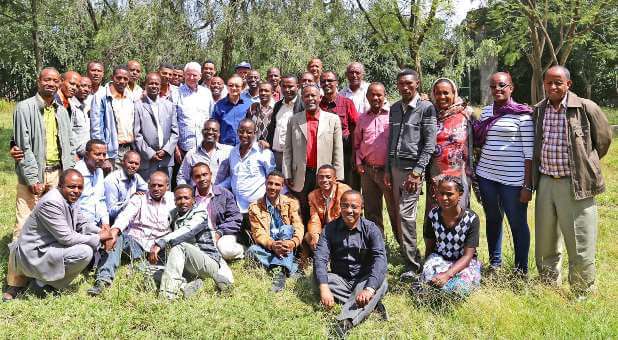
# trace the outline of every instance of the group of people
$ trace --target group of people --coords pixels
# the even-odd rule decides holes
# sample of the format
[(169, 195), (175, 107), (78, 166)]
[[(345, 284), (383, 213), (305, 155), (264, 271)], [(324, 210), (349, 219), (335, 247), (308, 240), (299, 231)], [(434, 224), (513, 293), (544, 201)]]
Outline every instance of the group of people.
[[(14, 139), (10, 153), (17, 165), (16, 223), (10, 253), (5, 301), (16, 297), (27, 287), (40, 297), (68, 286), (78, 274), (94, 265), (97, 279), (88, 293), (96, 297), (111, 285), (124, 253), (141, 268), (161, 269), (159, 295), (169, 299), (192, 296), (210, 277), (221, 291), (232, 288), (235, 280), (227, 262), (242, 259), (273, 272), (273, 292), (284, 290), (287, 277), (302, 275), (312, 262), (322, 304), (329, 309), (336, 301), (344, 303), (338, 328), (344, 333), (375, 311), (388, 315), (381, 299), (387, 291), (387, 261), (384, 238), (383, 201), (406, 267), (400, 280), (411, 281), (420, 289), (437, 289), (465, 296), (481, 283), (481, 262), (477, 259), (480, 219), (470, 208), (471, 193), (476, 193), (485, 212), (490, 272), (501, 268), (502, 221), (505, 213), (513, 234), (516, 274), (527, 277), (530, 236), (526, 207), (536, 191), (535, 231), (537, 268), (542, 278), (559, 284), (563, 238), (569, 255), (569, 279), (572, 289), (583, 295), (594, 288), (597, 215), (594, 196), (605, 189), (598, 161), (607, 153), (612, 137), (606, 117), (597, 105), (570, 92), (570, 72), (562, 66), (551, 67), (543, 77), (547, 98), (531, 108), (510, 98), (515, 87), (508, 72), (491, 75), (490, 86), (495, 101), (477, 117), (459, 95), (454, 81), (442, 77), (434, 82), (428, 97), (420, 93), (419, 75), (408, 68), (397, 74), (398, 101), (389, 104), (383, 83), (366, 83), (363, 65), (355, 61), (346, 67), (347, 87), (340, 91), (337, 73), (323, 70), (321, 59), (313, 58), (302, 75), (282, 75), (277, 67), (268, 69), (266, 80), (248, 62), (239, 63), (227, 81), (218, 76), (213, 61), (187, 63), (179, 73), (176, 66), (161, 64), (156, 72), (147, 73), (141, 88), (141, 64), (134, 60), (113, 69), (111, 81), (103, 84), (104, 65), (96, 60), (87, 64), (86, 75), (47, 67), (39, 73), (37, 95), (18, 103), (14, 115)], [(425, 184), (427, 196), (422, 234), (426, 251), (423, 260), (418, 249), (416, 223), (418, 202)]]

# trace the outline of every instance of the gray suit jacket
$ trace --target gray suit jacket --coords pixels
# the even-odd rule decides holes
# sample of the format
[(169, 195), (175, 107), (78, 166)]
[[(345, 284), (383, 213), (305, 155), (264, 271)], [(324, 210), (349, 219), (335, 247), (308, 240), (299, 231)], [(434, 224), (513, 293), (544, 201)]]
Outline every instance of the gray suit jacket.
[[(308, 129), (307, 128), (306, 111), (301, 111), (293, 115), (289, 120), (283, 157), (282, 171), (286, 179), (293, 179), (294, 186), (289, 188), (297, 193), (303, 190), (305, 179), (307, 154), (306, 150)], [(337, 179), (344, 179), (343, 148), (341, 122), (338, 116), (332, 113), (320, 111), (317, 134), (317, 168), (325, 164), (330, 164), (336, 168)]]
[(65, 275), (65, 268), (63, 260), (63, 249), (69, 247), (80, 244), (86, 244), (96, 249), (100, 242), (97, 227), (80, 213), (80, 209), (76, 204), (71, 206), (64, 198), (56, 187), (41, 198), (26, 221), (17, 240), (11, 244), (11, 250), (15, 255), (16, 266), (18, 271), (29, 277), (36, 278), (47, 282), (62, 279)]
[[(157, 101), (159, 109), (158, 116), (156, 118), (150, 102), (146, 96), (142, 96), (139, 100), (135, 102), (134, 119), (134, 126), (135, 146), (141, 157), (141, 169), (148, 169), (154, 167), (171, 167), (174, 163), (173, 154), (178, 141), (178, 128), (176, 112), (174, 105), (170, 101), (158, 99)], [(162, 148), (167, 153), (161, 162), (152, 162), (151, 159), (159, 148), (159, 140), (157, 130), (157, 122), (161, 124), (163, 135)]]

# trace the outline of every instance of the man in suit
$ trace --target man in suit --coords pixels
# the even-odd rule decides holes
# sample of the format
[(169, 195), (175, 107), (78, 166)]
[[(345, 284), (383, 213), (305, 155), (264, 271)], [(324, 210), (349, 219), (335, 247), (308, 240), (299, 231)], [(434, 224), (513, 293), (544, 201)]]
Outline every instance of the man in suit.
[(29, 286), (34, 294), (41, 297), (50, 292), (67, 287), (79, 273), (83, 271), (91, 261), (94, 251), (101, 243), (112, 238), (111, 232), (109, 228), (100, 229), (82, 215), (77, 202), (83, 189), (84, 181), (83, 177), (77, 170), (69, 169), (63, 172), (59, 179), (59, 185), (44, 196), (38, 203), (25, 223), (18, 239), (10, 245), (10, 257), (15, 262), (17, 271), (21, 274), (34, 279)]
[(286, 140), (283, 157), (283, 171), (288, 187), (299, 200), (304, 223), (308, 223), (309, 211), (307, 197), (309, 193), (315, 189), (316, 183), (316, 169), (325, 164), (330, 164), (335, 167), (338, 178), (344, 178), (342, 133), (341, 122), (338, 116), (321, 110), (319, 104), (321, 99), (320, 90), (316, 85), (310, 85), (302, 89), (302, 99), (305, 107), (304, 111), (297, 113), (290, 119), (286, 135)]
[(287, 75), (282, 78), (281, 83), (283, 98), (274, 104), (272, 116), (268, 128), (268, 135), (266, 139), (275, 156), (276, 165), (278, 170), (282, 170), (282, 165), (283, 151), (288, 123), (293, 114), (304, 110), (304, 106), (298, 92), (298, 81), (296, 77), (292, 75)]
[(171, 177), (171, 171), (174, 164), (173, 156), (178, 139), (178, 128), (176, 115), (174, 105), (170, 101), (159, 99), (159, 95), (161, 83), (161, 78), (158, 73), (152, 72), (147, 75), (146, 82), (146, 96), (142, 96), (135, 104), (134, 127), (135, 145), (143, 160), (139, 172), (142, 178), (149, 178), (152, 173), (158, 170), (164, 171)]

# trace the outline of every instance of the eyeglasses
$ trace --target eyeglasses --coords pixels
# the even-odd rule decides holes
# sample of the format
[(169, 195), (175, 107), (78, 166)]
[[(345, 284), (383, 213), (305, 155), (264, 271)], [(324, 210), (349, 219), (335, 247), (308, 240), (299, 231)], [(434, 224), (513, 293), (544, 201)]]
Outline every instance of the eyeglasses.
[(340, 206), (341, 209), (353, 208), (351, 209), (355, 210), (360, 208), (360, 206), (359, 205), (353, 204), (341, 203)]
[(501, 90), (506, 88), (507, 87), (511, 86), (512, 85), (504, 82), (500, 82), (496, 85), (490, 85), (490, 88), (493, 90)]

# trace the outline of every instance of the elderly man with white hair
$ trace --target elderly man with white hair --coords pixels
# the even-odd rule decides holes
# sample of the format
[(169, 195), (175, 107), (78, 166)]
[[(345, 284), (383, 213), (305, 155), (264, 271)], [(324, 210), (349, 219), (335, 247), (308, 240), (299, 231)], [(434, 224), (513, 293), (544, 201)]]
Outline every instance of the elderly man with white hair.
[(201, 65), (196, 62), (189, 62), (184, 69), (184, 74), (185, 82), (179, 88), (179, 92), (177, 104), (177, 115), (179, 134), (178, 146), (176, 155), (177, 161), (189, 150), (201, 144), (202, 136), (201, 132), (204, 122), (210, 118), (214, 105), (212, 95), (209, 89), (198, 85), (201, 78)]
[(365, 70), (363, 65), (359, 62), (351, 62), (346, 69), (346, 75), (348, 86), (340, 92), (341, 95), (352, 100), (356, 109), (359, 114), (365, 113), (370, 107), (369, 103), (366, 96), (369, 85), (365, 80), (364, 82)]

